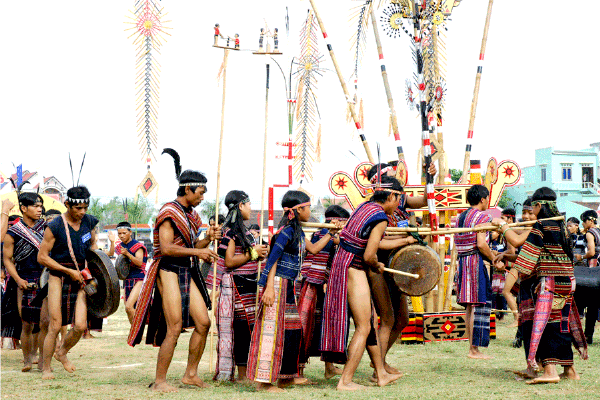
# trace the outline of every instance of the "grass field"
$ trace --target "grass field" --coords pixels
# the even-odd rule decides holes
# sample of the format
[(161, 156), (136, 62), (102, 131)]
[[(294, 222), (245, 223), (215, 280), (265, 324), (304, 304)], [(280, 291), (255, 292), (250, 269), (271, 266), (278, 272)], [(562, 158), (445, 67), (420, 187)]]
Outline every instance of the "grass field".
[(360, 383), (371, 386), (366, 390), (350, 394), (337, 392), (335, 388), (336, 380), (327, 381), (323, 379), (323, 364), (315, 358), (307, 368), (306, 376), (317, 382), (316, 386), (291, 388), (283, 395), (257, 393), (253, 387), (226, 383), (213, 383), (208, 372), (208, 353), (204, 355), (200, 368), (200, 376), (212, 385), (210, 389), (197, 389), (185, 387), (178, 383), (186, 367), (188, 334), (182, 334), (169, 373), (169, 381), (180, 386), (179, 393), (159, 394), (146, 389), (153, 380), (157, 349), (145, 344), (132, 348), (125, 343), (129, 326), (123, 307), (105, 323), (103, 333), (94, 333), (96, 339), (82, 340), (69, 355), (78, 370), (73, 374), (68, 374), (57, 361), (52, 361), (56, 377), (55, 381), (42, 381), (36, 368), (30, 373), (21, 373), (22, 352), (2, 349), (1, 358), (1, 398), (12, 399), (185, 399), (246, 399), (263, 398), (309, 399), (326, 398), (331, 399), (352, 397), (358, 399), (530, 399), (536, 398), (569, 399), (600, 399), (600, 344), (591, 345), (589, 361), (576, 360), (576, 368), (582, 377), (580, 382), (564, 381), (554, 385), (528, 386), (506, 370), (523, 368), (525, 363), (523, 350), (510, 347), (516, 329), (507, 327), (512, 321), (512, 317), (498, 323), (498, 339), (492, 341), (487, 353), (493, 356), (492, 360), (469, 360), (466, 356), (467, 344), (463, 342), (444, 342), (421, 345), (395, 345), (389, 358), (390, 364), (402, 370), (405, 375), (396, 383), (384, 388), (373, 387), (368, 378), (371, 373), (366, 352), (355, 379)]

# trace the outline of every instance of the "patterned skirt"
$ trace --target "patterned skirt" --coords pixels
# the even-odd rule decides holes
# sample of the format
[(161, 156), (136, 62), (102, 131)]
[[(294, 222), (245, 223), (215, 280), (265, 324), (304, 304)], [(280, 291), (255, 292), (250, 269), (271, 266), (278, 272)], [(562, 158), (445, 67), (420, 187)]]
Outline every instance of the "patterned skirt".
[(303, 344), (301, 358), (300, 357), (301, 366), (308, 362), (310, 357), (321, 356), (320, 348), (322, 321), (322, 313), (325, 295), (324, 290), (324, 285), (313, 284), (303, 279), (298, 307), (303, 330)]
[(458, 258), (459, 265), (458, 268), (458, 290), (457, 303), (464, 306), (472, 304), (477, 305), (483, 305), (488, 302), (491, 290), (491, 284), (486, 267), (480, 254), (474, 254)]
[(125, 292), (125, 302), (129, 298), (130, 294), (137, 282), (143, 282), (143, 278), (129, 278), (129, 277), (123, 281), (123, 285)]
[(279, 379), (283, 379), (297, 377), (299, 372), (299, 361), (302, 338), (302, 329), (294, 292), (294, 282), (280, 277), (275, 277), (275, 302), (271, 307), (266, 307), (261, 303), (252, 335), (248, 360), (247, 375), (249, 379), (265, 383), (274, 383)]
[[(38, 324), (40, 319), (41, 305), (37, 304), (38, 303), (32, 304), (40, 289), (36, 289), (32, 290), (26, 290), (22, 291), (21, 314), (21, 319), (26, 322), (31, 323)], [(39, 277), (35, 278), (31, 277), (22, 277), (30, 283), (33, 282), (37, 285), (39, 285)]]

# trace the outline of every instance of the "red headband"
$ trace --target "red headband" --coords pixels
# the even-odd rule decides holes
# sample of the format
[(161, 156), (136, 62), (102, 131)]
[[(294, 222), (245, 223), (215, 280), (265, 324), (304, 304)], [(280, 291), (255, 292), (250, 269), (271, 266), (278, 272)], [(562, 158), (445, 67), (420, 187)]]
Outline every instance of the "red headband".
[[(311, 202), (309, 200), (308, 202), (302, 203), (294, 206), (290, 208), (287, 207), (283, 207), (283, 211), (285, 212), (294, 210), (298, 208), (306, 206), (310, 206)], [(294, 217), (294, 213), (289, 212), (288, 217), (291, 221)]]

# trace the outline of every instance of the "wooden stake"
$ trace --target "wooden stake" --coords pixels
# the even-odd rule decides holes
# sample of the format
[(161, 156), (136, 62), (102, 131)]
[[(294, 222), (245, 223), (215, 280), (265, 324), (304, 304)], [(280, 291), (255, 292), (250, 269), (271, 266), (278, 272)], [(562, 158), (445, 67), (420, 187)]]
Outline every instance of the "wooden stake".
[(464, 184), (469, 182), (470, 164), (470, 157), (475, 119), (482, 72), (484, 58), (487, 40), (490, 22), (493, 4), (493, 0), (489, 0), (484, 29), (479, 59), (479, 63), (477, 71), (474, 90), (470, 112), (468, 136), (463, 167), (463, 174), (460, 182)]
[(452, 297), (452, 292), (455, 274), (456, 270), (457, 256), (457, 251), (456, 246), (454, 242), (454, 236), (451, 236), (451, 242), (450, 244), (452, 248), (451, 251), (451, 260), (449, 270), (448, 278), (446, 288), (444, 306), (444, 310), (450, 310), (452, 305), (451, 301)]
[[(392, 128), (396, 144), (398, 157), (398, 161), (406, 164), (405, 158), (401, 144), (397, 119), (392, 95), (385, 65), (383, 60), (384, 58), (375, 12), (372, 3), (370, 6), (370, 13), (372, 25), (372, 29), (375, 37), (379, 58), (381, 61), (381, 73), (388, 103), (391, 120)], [(401, 169), (399, 164), (396, 173), (396, 177), (400, 182), (403, 187), (407, 184), (406, 180), (404, 176), (401, 176)]]
[[(265, 129), (264, 136), (263, 159), (263, 174), (261, 194), (261, 202), (260, 225), (260, 231), (259, 242), (262, 246), (263, 240), (264, 216), (264, 207), (267, 166), (267, 144), (268, 122), (268, 103), (269, 85), (270, 65), (268, 61), (266, 63), (266, 81), (265, 104)], [(260, 288), (257, 284), (255, 304), (256, 306), (256, 312), (258, 315), (259, 300)], [(261, 262), (259, 259), (257, 273), (257, 281), (259, 280), (261, 272)]]
[[(222, 76), (223, 80), (222, 109), (221, 116), (221, 122), (218, 159), (217, 174), (216, 196), (215, 209), (215, 225), (218, 225), (219, 219), (219, 205), (220, 183), (220, 178), (222, 155), (222, 148), (224, 127), (226, 84), (226, 70), (229, 52), (229, 50), (225, 48), (224, 53)], [(215, 319), (216, 295), (217, 259), (213, 264), (213, 277), (211, 298), (212, 305), (212, 309), (210, 313), (211, 323), (209, 364), (209, 373), (213, 373), (213, 357), (214, 341), (212, 331), (216, 328)], [(218, 242), (216, 239), (213, 243), (215, 253), (218, 248)]]
[(314, 0), (310, 0), (311, 5), (316, 17), (322, 33), (327, 45), (328, 50), (333, 63), (342, 88), (352, 117), (367, 155), (368, 161), (374, 164), (375, 161), (372, 155), (358, 116), (355, 110), (354, 104), (347, 88), (344, 77), (343, 77), (332, 47), (328, 42), (326, 30), (317, 9), (316, 8)]

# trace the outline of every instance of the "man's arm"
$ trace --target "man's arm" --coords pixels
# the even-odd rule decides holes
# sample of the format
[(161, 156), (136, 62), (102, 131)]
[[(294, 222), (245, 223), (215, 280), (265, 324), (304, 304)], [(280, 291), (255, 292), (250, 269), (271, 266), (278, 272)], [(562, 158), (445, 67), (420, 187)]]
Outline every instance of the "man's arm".
[(90, 248), (92, 250), (97, 250), (98, 248), (97, 241), (97, 237), (95, 229), (91, 231), (91, 238), (92, 244)]
[(115, 253), (115, 237), (113, 232), (111, 231), (109, 231), (108, 236), (108, 238), (110, 242), (110, 247), (108, 251), (106, 253), (109, 257), (113, 257)]
[(17, 271), (15, 264), (13, 263), (14, 247), (14, 240), (11, 235), (7, 235), (4, 241), (3, 252), (3, 261), (6, 268), (7, 273), (14, 279), (19, 287), (24, 290), (27, 289), (28, 282), (20, 277)]
[(218, 256), (214, 251), (204, 248), (190, 248), (178, 246), (174, 244), (174, 230), (172, 224), (168, 219), (160, 225), (159, 230), (160, 250), (163, 256), (180, 257), (185, 257), (196, 256), (208, 262), (213, 262)]
[(135, 255), (132, 255), (124, 246), (121, 248), (126, 250), (126, 252), (122, 254), (129, 258), (133, 265), (134, 265), (139, 268), (141, 268), (144, 264), (143, 260), (144, 252), (141, 248), (136, 251)]
[(378, 262), (377, 253), (379, 245), (380, 239), (383, 235), (387, 226), (387, 221), (382, 221), (375, 226), (372, 230), (369, 237), (365, 251), (363, 257), (364, 263), (368, 265), (372, 270), (378, 272), (382, 272), (383, 263)]
[(479, 250), (488, 260), (492, 261), (494, 258), (494, 256), (486, 240), (486, 233), (484, 232), (478, 232), (477, 235), (477, 246)]
[(595, 254), (595, 250), (594, 239), (593, 234), (589, 232), (586, 233), (587, 250), (585, 254), (582, 258), (585, 259), (590, 259), (594, 258)]
[(8, 229), (8, 220), (9, 216), (8, 214), (13, 207), (15, 205), (7, 199), (6, 199), (2, 201), (2, 205), (0, 219), (0, 242), (4, 241), (4, 238)]

